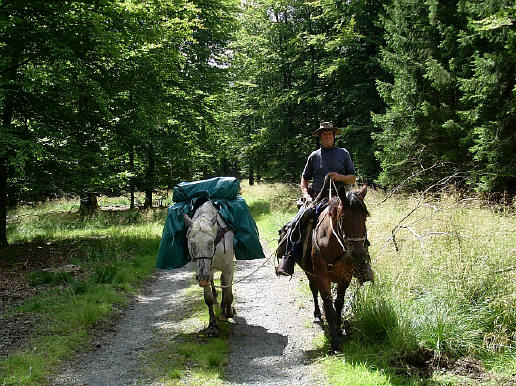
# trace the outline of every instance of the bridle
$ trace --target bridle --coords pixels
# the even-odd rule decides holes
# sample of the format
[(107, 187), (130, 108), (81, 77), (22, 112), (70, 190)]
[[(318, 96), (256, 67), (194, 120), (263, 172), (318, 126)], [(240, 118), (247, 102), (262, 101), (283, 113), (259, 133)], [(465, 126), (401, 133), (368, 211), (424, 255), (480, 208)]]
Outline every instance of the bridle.
[[(363, 237), (350, 237), (346, 235), (343, 226), (344, 218), (341, 217), (337, 223), (338, 229), (341, 232), (342, 236), (339, 236), (335, 230), (333, 224), (332, 218), (330, 215), (330, 226), (333, 234), (339, 243), (345, 253), (349, 253), (350, 242), (361, 242), (359, 241), (365, 242), (367, 239), (367, 230)], [(337, 191), (335, 183), (332, 179), (330, 183), (334, 186), (330, 186), (329, 193), (329, 203), (332, 197), (331, 191), (332, 193), (332, 187)]]
[(337, 227), (341, 235), (334, 230), (332, 218), (330, 215), (330, 225), (333, 234), (342, 248), (344, 253), (349, 253), (350, 249), (350, 243), (353, 242), (361, 242), (359, 241), (365, 242), (367, 239), (367, 230), (363, 237), (350, 237), (346, 235), (343, 228), (344, 224), (344, 218), (340, 218), (337, 223)]

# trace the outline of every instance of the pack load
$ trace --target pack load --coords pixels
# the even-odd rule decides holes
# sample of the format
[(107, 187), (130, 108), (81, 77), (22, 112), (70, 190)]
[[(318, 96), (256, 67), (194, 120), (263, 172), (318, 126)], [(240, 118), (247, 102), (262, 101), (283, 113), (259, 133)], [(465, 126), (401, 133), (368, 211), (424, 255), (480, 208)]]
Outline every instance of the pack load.
[(211, 179), (189, 182), (182, 182), (174, 187), (173, 196), (174, 204), (169, 207), (166, 218), (157, 259), (156, 267), (163, 269), (173, 269), (182, 267), (189, 261), (187, 248), (185, 227), (183, 214), (193, 217), (195, 210), (208, 200), (214, 204), (223, 218), (230, 226), (234, 233), (234, 248), (236, 260), (245, 260), (265, 258), (260, 242), (258, 230), (255, 222), (244, 199), (238, 195), (240, 188), (239, 180), (233, 177), (216, 177)]

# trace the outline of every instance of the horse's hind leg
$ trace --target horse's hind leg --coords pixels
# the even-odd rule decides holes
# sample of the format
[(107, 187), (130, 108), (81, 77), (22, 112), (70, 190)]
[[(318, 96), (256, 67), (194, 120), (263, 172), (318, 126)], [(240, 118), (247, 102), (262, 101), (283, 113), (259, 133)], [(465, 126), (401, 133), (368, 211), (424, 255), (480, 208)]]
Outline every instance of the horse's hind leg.
[(313, 296), (314, 306), (314, 322), (320, 322), (322, 321), (322, 317), (318, 301), (318, 289), (317, 282), (307, 274), (307, 275), (309, 282), (309, 286)]
[(224, 287), (222, 291), (221, 309), (222, 315), (226, 318), (231, 318), (235, 315), (235, 310), (232, 306), (233, 300), (232, 285), (233, 275), (233, 271), (234, 270), (230, 269), (221, 273), (221, 285)]
[(216, 300), (214, 296), (213, 297), (213, 292), (211, 286), (205, 286), (204, 289), (204, 298), (205, 302), (208, 307), (209, 311), (209, 325), (206, 330), (207, 336), (219, 336), (219, 331), (215, 315), (213, 308)]

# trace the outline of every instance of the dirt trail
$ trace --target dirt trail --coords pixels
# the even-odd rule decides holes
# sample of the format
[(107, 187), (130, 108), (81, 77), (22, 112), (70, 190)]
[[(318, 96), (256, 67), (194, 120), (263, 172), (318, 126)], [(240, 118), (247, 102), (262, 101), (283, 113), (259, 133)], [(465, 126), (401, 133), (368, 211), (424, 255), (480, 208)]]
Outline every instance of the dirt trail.
[[(265, 260), (236, 261), (234, 294), (237, 314), (234, 319), (230, 345), (232, 349), (226, 371), (225, 385), (267, 384), (272, 385), (304, 385), (325, 384), (316, 367), (310, 360), (313, 338), (323, 333), (319, 326), (311, 324), (312, 310), (311, 295), (306, 291), (301, 292), (298, 287), (303, 279), (299, 271), (292, 280), (275, 277), (271, 260), (259, 269)], [(146, 361), (142, 360), (162, 338), (163, 329), (181, 334), (180, 316), (189, 310), (183, 301), (183, 291), (193, 283), (193, 268), (190, 264), (182, 269), (158, 272), (156, 280), (150, 283), (146, 290), (123, 316), (112, 333), (105, 334), (94, 343), (95, 349), (80, 355), (64, 366), (61, 372), (51, 383), (55, 385), (111, 385), (156, 384), (152, 376), (143, 372), (141, 367)], [(257, 270), (250, 278), (244, 277)]]

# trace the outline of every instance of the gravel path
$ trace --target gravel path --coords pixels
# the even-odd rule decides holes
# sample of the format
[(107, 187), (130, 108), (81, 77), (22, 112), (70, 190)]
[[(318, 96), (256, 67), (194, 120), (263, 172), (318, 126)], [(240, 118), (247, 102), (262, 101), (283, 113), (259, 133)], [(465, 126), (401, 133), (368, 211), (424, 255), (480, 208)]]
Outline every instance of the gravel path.
[[(313, 308), (310, 291), (301, 291), (299, 287), (308, 285), (301, 272), (296, 272), (293, 279), (275, 277), (271, 259), (264, 266), (264, 260), (236, 261), (235, 282), (244, 279), (234, 285), (236, 315), (233, 320), (233, 332), (229, 342), (232, 349), (226, 371), (225, 384), (234, 385), (266, 384), (271, 385), (315, 385), (324, 383), (316, 364), (312, 364), (313, 339), (322, 334), (321, 327), (311, 324)], [(143, 359), (162, 338), (164, 329), (168, 335), (181, 332), (193, 326), (181, 326), (181, 316), (190, 311), (184, 301), (183, 291), (193, 283), (193, 268), (190, 264), (182, 269), (158, 272), (156, 279), (149, 284), (145, 291), (122, 317), (112, 332), (104, 334), (94, 342), (94, 350), (82, 354), (65, 365), (60, 373), (51, 383), (55, 385), (112, 385), (153, 384), (152, 376), (143, 373), (141, 367)], [(255, 270), (252, 277), (244, 278)]]
[[(308, 287), (306, 278), (302, 284), (304, 276), (298, 267), (293, 279), (284, 277), (276, 278), (271, 260), (248, 279), (236, 284), (235, 289), (237, 315), (234, 319), (233, 333), (230, 339), (230, 344), (233, 350), (229, 358), (226, 374), (229, 384), (305, 385), (324, 384), (323, 380), (316, 370), (316, 366), (310, 363), (314, 347), (312, 342), (317, 335), (323, 334), (322, 329), (317, 325), (312, 324), (313, 304), (309, 292), (300, 290), (299, 285)], [(252, 272), (263, 263), (263, 259), (259, 261), (236, 261), (236, 281)]]
[(63, 370), (50, 384), (55, 385), (129, 385), (143, 382), (140, 367), (143, 357), (157, 341), (158, 337), (155, 331), (159, 326), (168, 324), (171, 319), (170, 312), (183, 308), (183, 299), (182, 292), (193, 283), (191, 267), (187, 266), (182, 269), (159, 272), (155, 280), (150, 283), (143, 292), (124, 314), (112, 332), (104, 334), (93, 343), (95, 350), (83, 353), (64, 366)]

